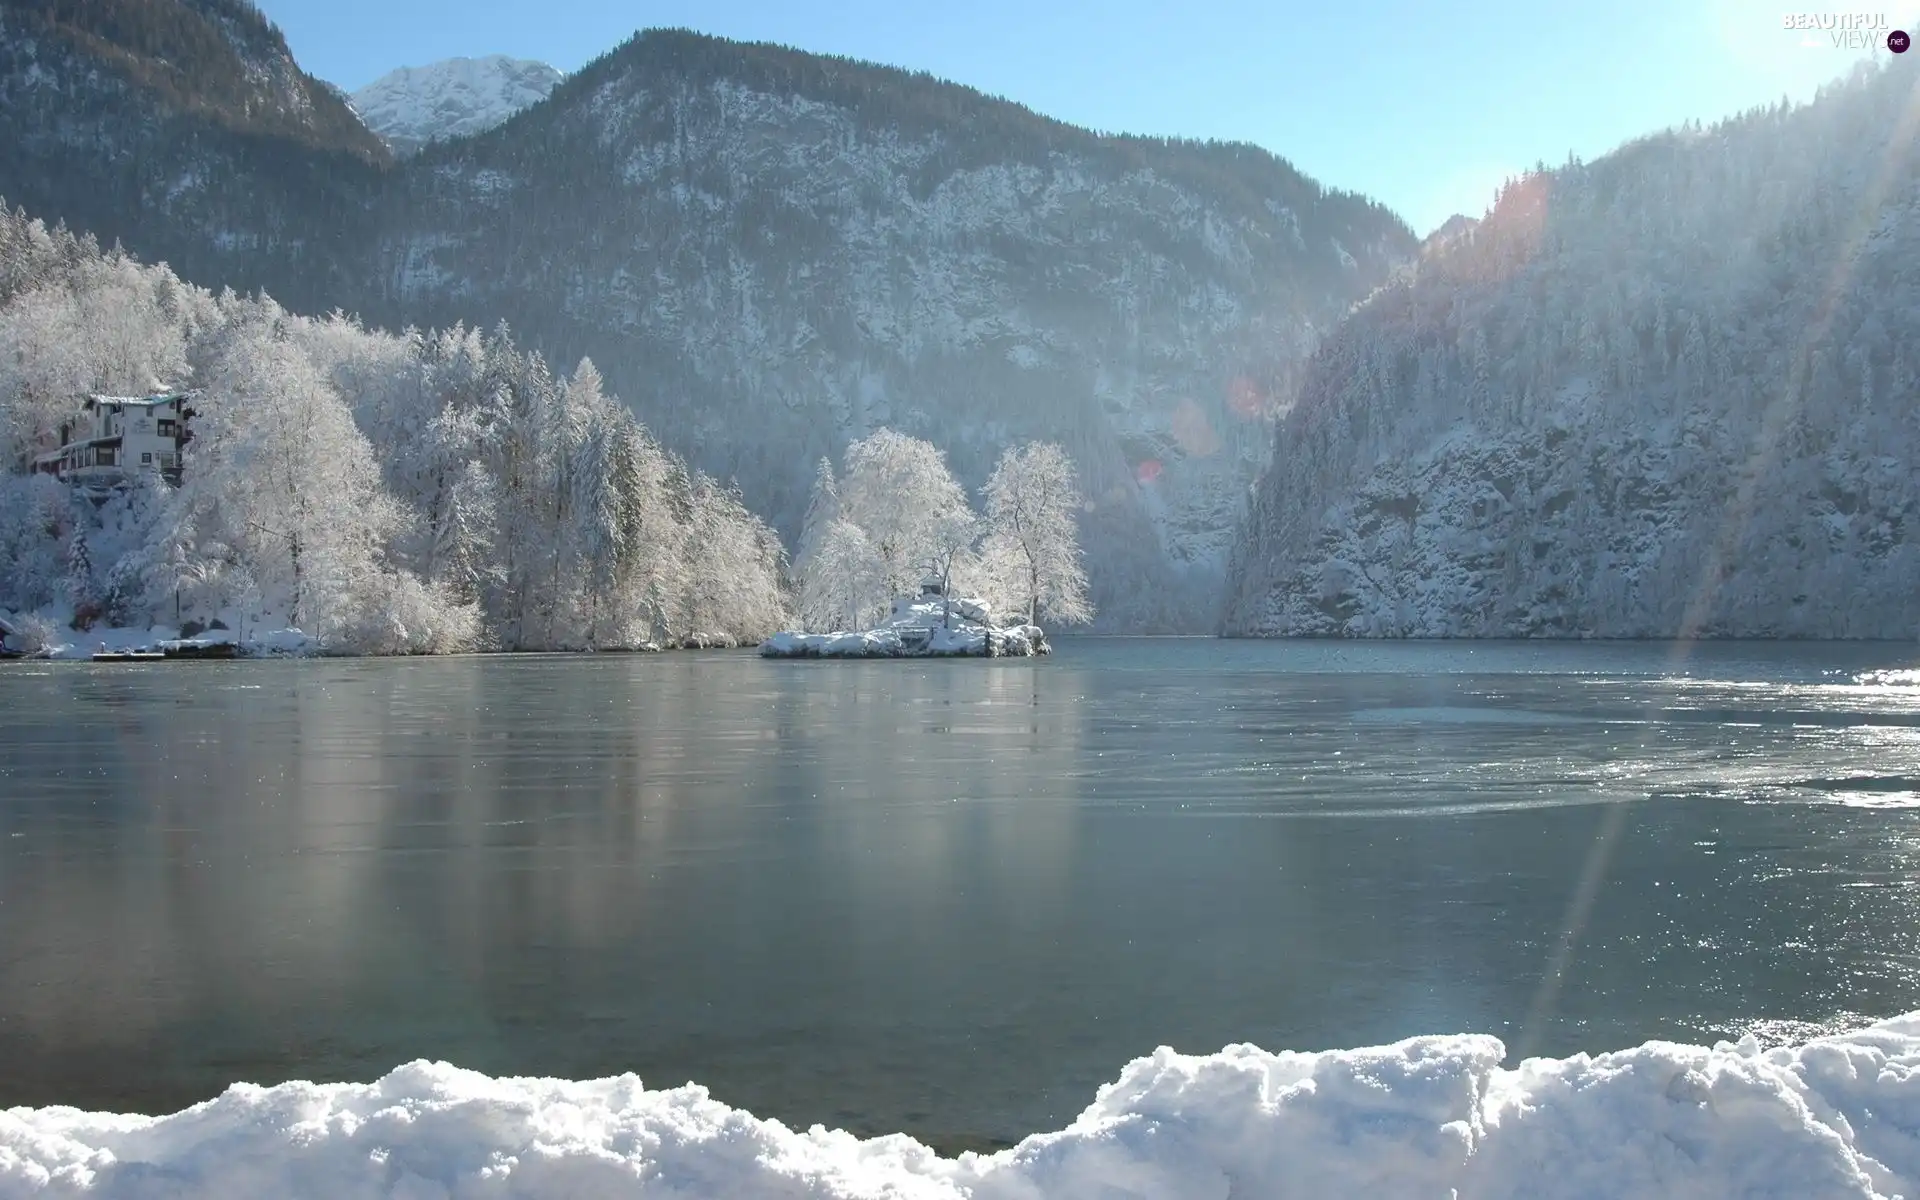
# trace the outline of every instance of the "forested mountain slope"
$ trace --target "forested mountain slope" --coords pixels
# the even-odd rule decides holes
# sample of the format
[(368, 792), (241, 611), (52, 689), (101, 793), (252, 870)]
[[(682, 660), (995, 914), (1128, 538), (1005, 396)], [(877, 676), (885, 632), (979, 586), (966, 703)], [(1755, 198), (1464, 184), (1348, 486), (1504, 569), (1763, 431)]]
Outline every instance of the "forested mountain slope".
[(23, 96), (44, 102), (12, 115), (22, 129), (37, 117), (43, 132), (57, 116), (79, 119), (103, 114), (65, 111), (46, 103), (78, 95), (60, 87), (62, 75), (80, 61), (97, 71), (88, 82), (101, 91), (144, 92), (175, 113), (194, 115), (233, 132), (288, 139), (316, 150), (339, 150), (375, 161), (386, 157), (379, 142), (356, 117), (336, 89), (309, 76), (294, 61), (282, 34), (248, 0), (6, 0), (0, 12), (8, 27), (4, 43), (17, 60), (8, 62), (9, 74), (22, 73), (28, 86)]
[[(0, 115), (0, 134), (31, 151), (10, 170), (30, 211), (115, 238), (209, 286), (265, 287), (296, 309), (347, 308), (385, 326), (508, 323), (556, 363), (589, 354), (662, 439), (720, 478), (737, 478), (749, 504), (795, 537), (816, 459), (883, 424), (929, 439), (945, 450), (965, 483), (978, 487), (1002, 447), (1032, 437), (1064, 443), (1093, 497), (1084, 530), (1096, 605), (1114, 627), (1196, 628), (1214, 619), (1233, 531), (1271, 444), (1272, 416), (1318, 336), (1415, 252), (1410, 231), (1377, 204), (1325, 189), (1254, 147), (1097, 136), (929, 76), (669, 30), (636, 36), (500, 127), (387, 166), (350, 139), (317, 147), (306, 137), (175, 136), (196, 118), (160, 98), (153, 117), (104, 84), (78, 51), (24, 48), (18, 19), (8, 15), (0, 100), (51, 89), (59, 103)], [(102, 167), (96, 144), (132, 147)], [(182, 0), (113, 0), (134, 7)]]
[(1486, 221), (1430, 244), (1414, 277), (1374, 296), (1316, 354), (1298, 403), (1282, 422), (1236, 560), (1225, 629), (1232, 634), (1380, 636), (1773, 636), (1913, 638), (1920, 625), (1920, 210), (1920, 98), (1907, 62), (1833, 86), (1809, 107), (1760, 111), (1709, 129), (1692, 127), (1647, 138), (1593, 163), (1533, 174), (1509, 186)]
[(335, 90), (300, 71), (280, 34), (247, 0), (0, 0), (0, 191), (37, 215), (91, 233), (108, 246), (118, 239), (150, 260), (170, 262), (189, 277), (245, 290), (265, 286), (303, 308), (320, 308), (358, 288), (362, 272), (348, 249), (373, 237), (370, 204), (389, 153)]

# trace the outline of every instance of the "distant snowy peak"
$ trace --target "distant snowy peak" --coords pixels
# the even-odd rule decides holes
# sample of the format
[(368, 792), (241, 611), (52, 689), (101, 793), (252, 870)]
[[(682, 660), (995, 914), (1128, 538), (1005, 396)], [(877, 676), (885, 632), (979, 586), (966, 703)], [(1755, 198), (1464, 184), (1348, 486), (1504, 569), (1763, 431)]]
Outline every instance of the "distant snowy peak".
[(1479, 225), (1480, 221), (1462, 214), (1455, 214), (1442, 224), (1424, 239), (1422, 246), (1423, 251), (1429, 251), (1445, 247), (1468, 238)]
[(565, 75), (545, 63), (496, 55), (482, 58), (454, 58), (423, 67), (402, 67), (350, 95), (352, 104), (370, 129), (381, 136), (399, 156), (411, 155), (430, 141), (477, 134), (500, 125), (519, 112), (545, 99)]

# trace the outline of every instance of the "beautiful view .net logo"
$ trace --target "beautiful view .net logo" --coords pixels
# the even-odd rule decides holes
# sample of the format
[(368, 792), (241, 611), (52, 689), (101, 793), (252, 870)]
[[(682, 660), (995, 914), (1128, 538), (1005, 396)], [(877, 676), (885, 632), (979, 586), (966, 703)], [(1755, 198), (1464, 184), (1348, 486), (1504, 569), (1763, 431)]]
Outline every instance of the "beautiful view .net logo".
[(1904, 30), (1892, 28), (1886, 13), (1799, 12), (1783, 14), (1781, 28), (1802, 33), (1801, 45), (1806, 46), (1869, 51), (1883, 48), (1895, 54), (1903, 53), (1910, 47), (1910, 37)]

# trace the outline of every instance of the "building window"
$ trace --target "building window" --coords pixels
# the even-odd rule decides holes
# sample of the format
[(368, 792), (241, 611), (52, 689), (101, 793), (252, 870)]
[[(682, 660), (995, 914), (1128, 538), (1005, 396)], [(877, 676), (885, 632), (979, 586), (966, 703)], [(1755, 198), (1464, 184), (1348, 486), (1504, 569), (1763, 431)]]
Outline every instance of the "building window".
[(150, 465), (152, 462), (152, 454), (149, 452), (143, 452), (141, 455), (141, 463), (144, 465)]
[(163, 419), (158, 422), (158, 437), (167, 438), (175, 436), (175, 421)]

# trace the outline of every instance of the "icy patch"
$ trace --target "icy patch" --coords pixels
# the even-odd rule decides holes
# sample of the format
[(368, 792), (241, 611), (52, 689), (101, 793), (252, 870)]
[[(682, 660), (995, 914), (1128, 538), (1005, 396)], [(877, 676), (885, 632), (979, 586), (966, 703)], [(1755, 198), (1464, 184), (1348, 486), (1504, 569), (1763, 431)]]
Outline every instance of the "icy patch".
[(1885, 775), (1855, 774), (1844, 776), (1798, 779), (1762, 783), (1749, 789), (1745, 798), (1752, 802), (1827, 805), (1864, 809), (1905, 809), (1920, 808), (1920, 777), (1909, 775)]
[(235, 1085), (219, 1098), (166, 1118), (129, 1117), (54, 1108), (0, 1112), (0, 1198), (455, 1196), (544, 1197), (918, 1198), (1343, 1197), (1497, 1200), (1622, 1197), (1887, 1198), (1920, 1193), (1920, 1013), (1858, 1030), (1767, 1050), (1752, 1036), (1711, 1048), (1659, 1042), (1608, 1055), (1529, 1060), (1507, 1071), (1498, 1039), (1469, 1035), (1417, 1038), (1379, 1049), (1273, 1054), (1248, 1045), (1194, 1057), (1164, 1049), (1130, 1064), (1066, 1130), (1033, 1135), (1006, 1152), (945, 1159), (905, 1135), (864, 1140), (817, 1126), (803, 1133), (726, 1106), (697, 1086), (651, 1091), (632, 1075), (590, 1082), (488, 1076), (416, 1061), (369, 1085)]
[(1900, 687), (1920, 687), (1920, 669), (1895, 669), (1866, 672), (1856, 677), (1856, 683), (1863, 686)]
[(1920, 808), (1920, 792), (1900, 792), (1874, 795), (1843, 795), (1835, 797), (1833, 802), (1843, 807), (1870, 809), (1909, 809)]
[(1535, 710), (1458, 706), (1428, 706), (1424, 707), (1388, 707), (1356, 710), (1351, 717), (1357, 723), (1539, 726), (1589, 724), (1597, 720)]

